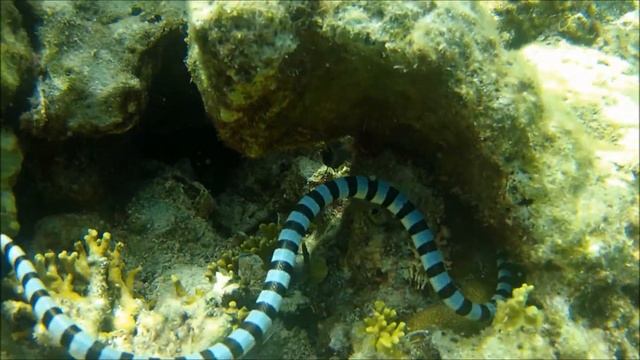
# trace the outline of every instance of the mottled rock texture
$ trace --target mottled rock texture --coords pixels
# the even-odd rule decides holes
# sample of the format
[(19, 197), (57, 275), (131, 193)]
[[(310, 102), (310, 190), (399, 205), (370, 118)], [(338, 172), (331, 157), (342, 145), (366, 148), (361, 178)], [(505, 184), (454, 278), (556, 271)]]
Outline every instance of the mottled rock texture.
[[(354, 137), (359, 148), (370, 154), (382, 148), (394, 149), (431, 166), (439, 184), (476, 209), (476, 215), (496, 230), (496, 246), (509, 248), (534, 280), (548, 279), (549, 271), (562, 273), (539, 288), (542, 303), (550, 303), (553, 288), (567, 297), (576, 316), (596, 328), (606, 328), (611, 336), (608, 351), (638, 347), (638, 333), (623, 328), (637, 328), (638, 318), (628, 291), (637, 291), (638, 255), (638, 103), (637, 76), (624, 60), (565, 42), (592, 45), (608, 32), (602, 29), (638, 6), (631, 3), (526, 3), (492, 7), (492, 16), (481, 3), (433, 2), (367, 2), (272, 3), (194, 3), (190, 5), (188, 66), (223, 141), (248, 156), (260, 156), (275, 150), (299, 147), (347, 134)], [(631, 315), (621, 318), (618, 305), (592, 302), (597, 290), (607, 289)], [(541, 34), (546, 42), (526, 46)], [(633, 20), (622, 23), (633, 28)]]
[(41, 22), (35, 31), (40, 47), (38, 52), (40, 57), (37, 81), (33, 96), (31, 110), (23, 115), (21, 121), (22, 127), (35, 135), (49, 139), (63, 139), (73, 136), (99, 136), (124, 132), (136, 124), (146, 104), (149, 81), (162, 60), (162, 51), (172, 33), (178, 36), (183, 22), (181, 2), (153, 2), (149, 1), (127, 2), (122, 1), (74, 2), (33, 1), (29, 3), (34, 13)]
[[(26, 3), (37, 23), (32, 34), (38, 44), (39, 68), (31, 108), (22, 118), (21, 137), (37, 136), (42, 141), (94, 136), (107, 143), (113, 133), (126, 133), (98, 156), (92, 155), (93, 138), (65, 152), (46, 152), (56, 146), (31, 146), (35, 187), (85, 211), (93, 203), (107, 222), (114, 222), (114, 236), (126, 238), (133, 264), (145, 263), (141, 296), (152, 297), (174, 271), (184, 277), (184, 287), (192, 290), (210, 263), (255, 237), (268, 244), (258, 233), (262, 223), (277, 229), (299, 196), (311, 187), (336, 176), (352, 173), (385, 177), (407, 193), (424, 212), (443, 246), (452, 275), (467, 294), (480, 294), (473, 300), (485, 301), (495, 279), (491, 270), (496, 248), (506, 249), (535, 289), (526, 288), (509, 305), (511, 314), (527, 311), (538, 320), (526, 329), (495, 324), (483, 331), (462, 322), (450, 326), (448, 309), (431, 306), (438, 300), (423, 293), (405, 233), (391, 217), (355, 201), (336, 204), (317, 218), (306, 241), (310, 260), (291, 293), (301, 299), (277, 324), (272, 340), (255, 353), (270, 357), (348, 357), (355, 343), (348, 330), (367, 316), (365, 306), (378, 299), (398, 309), (399, 321), (408, 321), (408, 339), (424, 339), (419, 348), (413, 340), (397, 344), (414, 357), (500, 357), (535, 353), (539, 356), (637, 358), (639, 342), (638, 290), (639, 197), (637, 44), (638, 8), (634, 2), (457, 2), (347, 1), (35, 2)], [(188, 47), (186, 64), (219, 139), (250, 159), (235, 171), (213, 169), (211, 177), (229, 176), (229, 187), (215, 194), (190, 174), (190, 159), (152, 172), (147, 161), (126, 152), (126, 136), (143, 115), (152, 78), (167, 75), (158, 72), (163, 56), (185, 35)], [(351, 156), (333, 168), (322, 163), (319, 146), (347, 135)], [(45, 241), (49, 231), (63, 231), (83, 217), (52, 217), (39, 225), (37, 244), (62, 249), (59, 241)], [(115, 195), (109, 182), (123, 179), (112, 164), (130, 162), (145, 180), (128, 181), (123, 192)], [(178, 116), (157, 124), (150, 119), (145, 128), (184, 126), (188, 121)], [(254, 290), (239, 282), (238, 304), (254, 302)], [(151, 322), (140, 329), (155, 329), (158, 322)], [(179, 152), (175, 142), (163, 150)], [(311, 263), (322, 264), (319, 277)], [(3, 159), (14, 151), (3, 148)], [(178, 305), (165, 308), (178, 313)]]
[(34, 63), (34, 56), (30, 46), (28, 37), (22, 23), (22, 17), (14, 5), (12, 1), (1, 1), (0, 6), (0, 56), (2, 60), (0, 63), (0, 90), (2, 95), (0, 102), (0, 119), (2, 118), (8, 106), (13, 103), (16, 91)]

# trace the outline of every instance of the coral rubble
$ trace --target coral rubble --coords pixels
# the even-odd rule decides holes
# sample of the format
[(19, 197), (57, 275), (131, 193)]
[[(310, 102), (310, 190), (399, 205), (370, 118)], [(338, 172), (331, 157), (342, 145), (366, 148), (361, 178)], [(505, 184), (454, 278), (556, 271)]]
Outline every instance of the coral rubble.
[[(134, 278), (140, 271), (140, 267), (124, 272), (125, 266), (121, 255), (125, 245), (119, 242), (112, 247), (110, 233), (105, 233), (99, 238), (97, 230), (89, 229), (83, 243), (76, 241), (73, 252), (63, 251), (57, 254), (52, 251), (36, 255), (34, 263), (37, 271), (53, 298), (68, 315), (72, 318), (86, 331), (106, 343), (119, 348), (140, 353), (151, 353), (163, 356), (174, 356), (184, 352), (194, 352), (206, 347), (212, 339), (222, 337), (230, 329), (233, 319), (247, 312), (245, 308), (237, 309), (233, 302), (228, 305), (228, 309), (222, 307), (222, 296), (234, 288), (224, 276), (217, 276), (213, 286), (197, 287), (190, 296), (176, 277), (164, 285), (154, 303), (134, 295)], [(31, 311), (22, 300), (8, 300), (3, 303), (3, 315), (13, 319), (20, 317), (20, 313)], [(34, 337), (41, 345), (57, 346), (49, 337), (43, 325), (38, 323), (34, 328)], [(18, 295), (23, 291), (21, 285), (13, 281), (12, 285)], [(172, 286), (180, 291), (169, 291)]]

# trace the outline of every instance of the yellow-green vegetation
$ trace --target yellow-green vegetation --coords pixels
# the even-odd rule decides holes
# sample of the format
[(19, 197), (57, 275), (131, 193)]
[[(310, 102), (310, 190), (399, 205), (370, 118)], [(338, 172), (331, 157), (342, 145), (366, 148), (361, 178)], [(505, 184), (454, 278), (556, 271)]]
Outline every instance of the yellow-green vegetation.
[[(229, 284), (230, 278), (218, 273), (212, 287), (202, 275), (202, 281), (189, 279), (186, 287), (180, 279), (189, 276), (188, 269), (178, 267), (169, 281), (161, 282), (154, 298), (148, 301), (134, 295), (134, 281), (140, 267), (125, 272), (125, 265), (122, 259), (123, 243), (119, 242), (114, 245), (110, 233), (106, 232), (100, 236), (96, 230), (90, 229), (82, 242), (75, 242), (73, 252), (62, 251), (58, 253), (50, 251), (35, 256), (34, 265), (40, 277), (51, 295), (69, 317), (90, 334), (107, 343), (116, 344), (118, 348), (138, 353), (155, 354), (164, 357), (176, 356), (182, 353), (200, 351), (228, 333), (232, 327), (244, 318), (248, 312), (244, 307), (238, 308), (233, 301), (226, 306), (221, 306), (223, 297), (238, 286)], [(29, 305), (23, 301), (7, 300), (1, 305), (6, 318), (34, 320)], [(41, 345), (57, 346), (41, 324), (36, 324), (32, 335)], [(9, 281), (19, 296), (24, 291), (13, 277)], [(22, 333), (18, 330), (14, 335), (17, 340), (31, 337), (26, 331)], [(193, 270), (202, 274), (199, 268)]]
[(256, 233), (252, 235), (238, 234), (232, 237), (231, 242), (238, 245), (237, 247), (231, 248), (222, 252), (215, 261), (211, 262), (208, 266), (205, 274), (208, 279), (213, 280), (217, 271), (223, 272), (226, 275), (233, 277), (237, 275), (238, 263), (239, 257), (244, 253), (254, 254), (259, 256), (264, 262), (268, 262), (276, 244), (279, 227), (276, 223), (270, 223), (266, 224), (260, 224)]
[(2, 95), (0, 101), (0, 113), (4, 113), (6, 109), (14, 100), (14, 96), (17, 89), (27, 73), (28, 68), (34, 63), (33, 59), (33, 55), (26, 32), (22, 27), (22, 18), (12, 1), (0, 1), (0, 92)]
[(514, 290), (512, 298), (505, 301), (501, 301), (497, 303), (497, 310), (491, 326), (499, 332), (506, 331), (510, 331), (514, 329), (538, 329), (542, 326), (543, 316), (542, 312), (534, 306), (527, 306), (526, 303), (529, 293), (534, 289), (534, 286), (525, 283), (521, 287)]
[(17, 211), (15, 197), (12, 189), (14, 184), (21, 169), (23, 157), (17, 138), (11, 130), (3, 128), (0, 131), (0, 230), (4, 233), (10, 236), (14, 236), (18, 233), (20, 226), (17, 220)]
[(443, 358), (554, 358), (558, 355), (562, 358), (601, 359), (614, 357), (603, 331), (599, 329), (590, 329), (571, 319), (566, 299), (557, 295), (544, 311), (532, 305), (527, 305), (527, 300), (534, 287), (526, 283), (513, 291), (513, 297), (505, 301), (498, 301), (496, 315), (491, 325), (472, 337), (463, 337), (448, 331), (434, 331), (431, 341)]
[(550, 36), (557, 35), (578, 44), (590, 45), (602, 34), (604, 25), (638, 6), (636, 1), (613, 1), (609, 2), (593, 1), (571, 1), (553, 0), (549, 1), (531, 0), (515, 2), (499, 1), (487, 2), (498, 19), (500, 28), (508, 37), (507, 45), (512, 48), (518, 48), (533, 41), (541, 35)]
[(249, 309), (247, 307), (243, 306), (239, 309), (235, 300), (230, 300), (228, 304), (224, 311), (224, 312), (232, 317), (231, 321), (233, 325), (232, 325), (234, 329), (238, 327), (243, 320), (247, 317), (249, 313)]
[(397, 315), (396, 310), (387, 307), (383, 301), (379, 300), (374, 302), (374, 310), (372, 315), (364, 319), (366, 327), (364, 331), (375, 336), (375, 343), (376, 351), (383, 353), (383, 352), (390, 351), (394, 345), (397, 345), (401, 337), (404, 336), (405, 322), (395, 322)]
[[(219, 258), (219, 259), (208, 264), (207, 269), (205, 272), (205, 276), (210, 280), (208, 281), (214, 281), (216, 272), (221, 272), (228, 276), (233, 277), (234, 273), (234, 269), (237, 265), (237, 255), (234, 256), (232, 250), (226, 250)], [(236, 264), (236, 266), (233, 265)]]
[(352, 341), (353, 351), (352, 358), (359, 358), (363, 357), (370, 358), (405, 358), (406, 356), (398, 347), (400, 340), (405, 334), (406, 325), (403, 321), (398, 322), (396, 310), (388, 307), (382, 300), (376, 300), (373, 305), (373, 309), (371, 314), (363, 320), (363, 324), (359, 324), (355, 326), (352, 332)]
[(240, 235), (237, 240), (240, 242), (240, 252), (244, 252), (258, 255), (265, 261), (269, 260), (276, 243), (279, 230), (279, 225), (275, 223), (270, 223), (266, 224), (259, 224), (257, 231), (254, 235), (247, 236), (245, 235)]
[(523, 286), (513, 291), (513, 297), (505, 301), (498, 302), (496, 314), (492, 324), (477, 335), (469, 338), (461, 337), (448, 331), (438, 331), (433, 334), (432, 341), (439, 351), (443, 358), (554, 358), (553, 348), (548, 339), (541, 334), (543, 315), (541, 311), (535, 307), (526, 305), (528, 294), (533, 290), (533, 286), (525, 284)]
[(188, 305), (193, 303), (198, 300), (204, 297), (205, 291), (200, 288), (196, 288), (193, 294), (190, 295), (183, 285), (179, 278), (175, 275), (171, 275), (171, 281), (174, 287), (175, 293), (176, 296), (184, 301), (184, 303)]
[[(406, 322), (409, 332), (427, 330), (433, 331), (443, 329), (451, 330), (457, 334), (466, 335), (475, 334), (483, 328), (484, 324), (481, 322), (470, 320), (457, 314), (442, 302), (438, 300), (438, 302), (409, 315)], [(487, 287), (486, 283), (477, 279), (463, 279), (458, 282), (461, 290), (465, 296), (473, 301), (480, 302), (487, 301), (491, 296), (492, 289)], [(425, 269), (421, 269), (423, 273)]]
[[(64, 251), (57, 253), (50, 251), (43, 254), (35, 254), (34, 265), (40, 277), (54, 299), (69, 316), (77, 321), (80, 326), (94, 336), (109, 338), (116, 336), (132, 336), (136, 326), (136, 318), (145, 303), (134, 296), (133, 289), (134, 278), (140, 267), (124, 273), (124, 265), (121, 254), (124, 246), (120, 241), (111, 247), (111, 234), (106, 232), (99, 238), (97, 230), (89, 229), (83, 243), (79, 241), (75, 243), (73, 252)], [(40, 343), (54, 345), (43, 325), (39, 323), (34, 328), (34, 335)], [(20, 306), (3, 304), (3, 310), (8, 311), (20, 310)], [(19, 294), (24, 290), (15, 282), (15, 289)]]

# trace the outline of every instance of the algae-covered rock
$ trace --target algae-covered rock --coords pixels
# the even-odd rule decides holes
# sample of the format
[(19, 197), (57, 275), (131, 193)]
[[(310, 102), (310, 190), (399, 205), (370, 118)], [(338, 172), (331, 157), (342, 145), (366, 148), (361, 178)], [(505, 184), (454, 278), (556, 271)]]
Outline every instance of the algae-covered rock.
[[(499, 46), (498, 32), (490, 16), (476, 3), (378, 2), (325, 2), (310, 4), (302, 11), (292, 3), (273, 3), (257, 6), (250, 2), (221, 2), (209, 7), (198, 6), (190, 12), (189, 40), (190, 44), (189, 67), (222, 140), (234, 148), (250, 156), (256, 156), (279, 149), (297, 147), (347, 134), (353, 135), (358, 143), (370, 149), (392, 146), (420, 156), (427, 155), (436, 163), (438, 174), (449, 177), (461, 188), (460, 194), (471, 197), (490, 213), (504, 211), (506, 205), (495, 203), (509, 172), (501, 161), (520, 166), (530, 154), (532, 143), (543, 143), (538, 125), (539, 105), (532, 83), (525, 74)], [(276, 27), (279, 20), (284, 24), (276, 39), (284, 38), (288, 41), (256, 42), (246, 45), (247, 38), (260, 38), (251, 31)], [(217, 29), (230, 23), (238, 25), (237, 36), (218, 35)], [(269, 87), (257, 80), (258, 71), (269, 74)], [(236, 87), (253, 95), (230, 99)], [(277, 56), (277, 61), (264, 61), (266, 55)], [(221, 48), (228, 52), (218, 54), (211, 51)], [(222, 115), (231, 112), (235, 114), (231, 119)], [(253, 53), (255, 61), (245, 60)]]
[(483, 331), (480, 336), (469, 338), (462, 338), (448, 332), (435, 332), (432, 341), (439, 350), (442, 358), (543, 358), (548, 359), (554, 357), (553, 348), (548, 339), (541, 335), (543, 314), (535, 306), (526, 306), (527, 296), (533, 287), (525, 284), (521, 288), (514, 290), (513, 298), (506, 301), (498, 303), (496, 314), (491, 326)]
[[(518, 217), (529, 225), (531, 239), (519, 245), (530, 268), (535, 269), (530, 275), (537, 288), (540, 300), (545, 303), (560, 291), (567, 299), (574, 318), (585, 321), (593, 331), (604, 330), (598, 337), (607, 340), (609, 351), (614, 348), (625, 357), (632, 357), (639, 344), (637, 297), (638, 286), (639, 198), (639, 112), (637, 74), (633, 75), (632, 66), (623, 60), (596, 50), (560, 43), (546, 45), (532, 44), (522, 49), (522, 55), (536, 68), (545, 110), (544, 118), (558, 142), (546, 152), (539, 154), (540, 170), (531, 179), (520, 182), (523, 193), (540, 194)], [(595, 301), (604, 297), (608, 301)]]
[(54, 249), (67, 249), (76, 241), (81, 240), (85, 234), (88, 226), (100, 229), (112, 228), (111, 224), (102, 218), (98, 213), (87, 212), (81, 213), (62, 213), (46, 216), (38, 220), (34, 226), (34, 235), (31, 241), (34, 251), (43, 252)]
[[(220, 131), (230, 138), (236, 126), (257, 120), (257, 126), (245, 129), (255, 135), (241, 134), (248, 139), (260, 136), (266, 124), (252, 117), (264, 117), (268, 120), (283, 109), (296, 95), (288, 86), (278, 85), (282, 82), (281, 73), (287, 66), (285, 61), (296, 48), (300, 40), (295, 33), (295, 24), (292, 20), (292, 11), (300, 4), (293, 2), (215, 2), (211, 3), (194, 1), (189, 3), (190, 16), (188, 65), (191, 69), (193, 78), (201, 91), (207, 113), (218, 122)], [(246, 149), (251, 153), (263, 152), (262, 145), (256, 144), (252, 150)]]
[(637, 76), (628, 74), (629, 64), (620, 59), (586, 48), (560, 43), (549, 46), (534, 44), (522, 49), (522, 55), (537, 68), (541, 92), (545, 106), (545, 120), (559, 142), (544, 153), (538, 154), (538, 161), (547, 167), (540, 167), (533, 180), (519, 183), (529, 188), (524, 191), (541, 193), (529, 207), (529, 214), (517, 214), (526, 222), (531, 224), (531, 237), (545, 240), (533, 245), (530, 261), (541, 264), (550, 260), (568, 269), (580, 269), (585, 272), (572, 270), (569, 274), (580, 278), (576, 285), (584, 281), (592, 285), (600, 281), (620, 284), (637, 282), (637, 272), (638, 182), (639, 147), (638, 142), (638, 117), (639, 109)]
[[(251, 353), (257, 357), (346, 357), (361, 345), (351, 329), (367, 315), (359, 307), (380, 298), (397, 310), (397, 324), (407, 322), (407, 335), (394, 337), (405, 354), (461, 358), (503, 357), (636, 358), (640, 341), (638, 308), (639, 166), (638, 154), (637, 5), (629, 2), (511, 2), (487, 4), (474, 2), (332, 1), (308, 2), (195, 1), (188, 3), (188, 67), (221, 140), (251, 159), (230, 174), (229, 187), (213, 196), (204, 185), (176, 167), (127, 188), (126, 200), (115, 198), (114, 210), (101, 206), (114, 220), (114, 236), (126, 238), (131, 264), (144, 264), (138, 289), (163, 315), (140, 311), (137, 324), (142, 347), (166, 355), (178, 354), (180, 346), (205, 346), (204, 337), (192, 341), (181, 317), (184, 308), (194, 326), (219, 336), (241, 317), (242, 307), (251, 305), (277, 230), (302, 194), (324, 181), (347, 174), (373, 175), (393, 182), (424, 212), (454, 280), (473, 301), (486, 301), (494, 284), (495, 249), (507, 249), (511, 260), (522, 265), (529, 285), (516, 290), (514, 298), (500, 304), (492, 325), (448, 321), (456, 314), (439, 302), (415, 269), (421, 270), (406, 233), (391, 215), (357, 201), (339, 201), (316, 217), (305, 240), (308, 275), (298, 260), (295, 280), (268, 342)], [(42, 73), (32, 110), (22, 121), (35, 135), (51, 138), (125, 131), (135, 124), (145, 101), (146, 87), (167, 34), (179, 34), (179, 11), (171, 3), (33, 2), (31, 6), (42, 23), (36, 35), (42, 40)], [(101, 171), (110, 162), (100, 157), (90, 167), (70, 159), (38, 168), (53, 175), (60, 193), (70, 199), (63, 180), (88, 172), (71, 194), (93, 203), (112, 198)], [(205, 324), (207, 304), (198, 288), (209, 281), (218, 289), (238, 288), (233, 299), (209, 298), (226, 316), (220, 328)], [(348, 161), (329, 166), (319, 155), (319, 147), (345, 135), (354, 139)], [(63, 231), (79, 218), (54, 218), (56, 224), (41, 222), (35, 245), (44, 246), (47, 231)], [(419, 350), (411, 344), (423, 338), (430, 341)], [(229, 275), (240, 271), (248, 285)], [(84, 29), (91, 29), (89, 36), (74, 36)], [(283, 156), (279, 150), (297, 150)]]
[(1, 1), (0, 6), (0, 56), (2, 60), (0, 63), (0, 91), (2, 95), (0, 103), (0, 112), (4, 113), (6, 109), (14, 100), (14, 96), (18, 87), (33, 63), (33, 55), (27, 35), (22, 24), (22, 17), (14, 5), (12, 1)]
[(152, 76), (162, 60), (162, 48), (179, 33), (182, 23), (182, 2), (124, 1), (90, 2), (44, 2), (34, 1), (29, 3), (41, 23), (35, 33), (41, 45), (39, 76), (32, 99), (32, 109), (22, 116), (22, 126), (36, 135), (50, 139), (63, 139), (74, 135), (93, 136), (124, 132), (136, 124), (147, 101), (147, 89)]
[(3, 128), (0, 131), (0, 219), (1, 223), (0, 227), (2, 232), (11, 236), (16, 235), (20, 228), (17, 218), (16, 200), (13, 191), (13, 187), (20, 172), (22, 165), (23, 156), (17, 138), (11, 130)]
[[(627, 288), (637, 289), (638, 255), (638, 104), (637, 75), (625, 60), (559, 41), (558, 35), (582, 44), (594, 44), (603, 33), (602, 29), (634, 8), (634, 3), (548, 2), (503, 3), (494, 8), (498, 23), (481, 4), (450, 2), (319, 2), (301, 11), (296, 5), (236, 3), (191, 7), (189, 67), (223, 142), (252, 157), (280, 149), (302, 146), (349, 133), (365, 154), (384, 147), (402, 151), (428, 163), (439, 184), (476, 210), (474, 215), (496, 230), (496, 246), (511, 248), (513, 257), (525, 266), (544, 301), (556, 287), (572, 300), (585, 305), (594, 288), (625, 294)], [(514, 32), (511, 47), (525, 46), (546, 31), (552, 41), (533, 43), (519, 51), (506, 51), (501, 45), (510, 20), (533, 28)], [(603, 328), (606, 324), (595, 316), (597, 309), (582, 305), (576, 316), (589, 320), (588, 328)], [(637, 328), (637, 309), (610, 333), (614, 339), (623, 327)], [(282, 30), (269, 42), (245, 43), (280, 25)], [(212, 29), (230, 24), (237, 26), (236, 37), (213, 34)], [(562, 276), (539, 285), (547, 270), (562, 269)], [(386, 264), (383, 251), (366, 265)], [(629, 332), (624, 339), (637, 348), (637, 333)], [(520, 16), (530, 8), (537, 21)], [(375, 242), (360, 254), (374, 255)], [(213, 52), (209, 49), (225, 48), (224, 56)], [(637, 34), (637, 27), (627, 20), (627, 27)], [(612, 306), (602, 305), (606, 313), (613, 315)], [(261, 81), (268, 74), (270, 87)], [(635, 300), (626, 296), (627, 305)]]
[(615, 21), (607, 24), (603, 27), (602, 35), (598, 40), (595, 45), (608, 54), (620, 57), (630, 63), (634, 68), (636, 73), (638, 73), (638, 68), (640, 44), (640, 36), (638, 32), (640, 11), (636, 9), (627, 13)]
[(541, 37), (559, 36), (576, 44), (591, 45), (599, 39), (603, 32), (603, 28), (610, 22), (637, 7), (637, 2), (633, 1), (566, 1), (554, 0), (548, 1), (527, 0), (523, 1), (503, 1), (487, 2), (487, 6), (492, 9), (499, 22), (499, 29), (505, 33), (507, 39), (506, 43), (508, 48), (519, 48)]
[[(506, 60), (498, 47), (497, 34), (489, 16), (474, 4), (410, 2), (327, 2), (309, 4), (301, 10), (299, 3), (218, 2), (209, 7), (195, 1), (190, 13), (189, 41), (190, 45), (188, 64), (209, 113), (226, 143), (245, 154), (256, 156), (275, 149), (299, 146), (344, 134), (351, 134), (378, 144), (403, 142), (407, 148), (416, 147), (424, 151), (436, 151), (439, 144), (455, 144), (466, 148), (471, 143), (452, 134), (468, 134), (464, 127), (473, 126), (471, 110), (483, 106), (492, 118), (504, 119), (502, 126), (514, 126), (513, 130), (530, 119), (514, 117), (507, 106), (513, 105), (515, 94), (506, 91), (516, 85), (527, 88), (527, 81), (519, 82), (517, 74), (509, 74), (516, 78), (505, 80), (502, 62)], [(465, 163), (476, 163), (486, 171), (492, 167), (478, 160)], [(275, 31), (271, 42), (261, 39)], [(518, 106), (527, 106), (526, 98), (520, 101)], [(422, 94), (428, 94), (429, 101), (423, 101)], [(503, 104), (495, 104), (499, 95)], [(450, 118), (459, 118), (458, 122), (449, 122)], [(469, 155), (478, 149), (469, 149)]]

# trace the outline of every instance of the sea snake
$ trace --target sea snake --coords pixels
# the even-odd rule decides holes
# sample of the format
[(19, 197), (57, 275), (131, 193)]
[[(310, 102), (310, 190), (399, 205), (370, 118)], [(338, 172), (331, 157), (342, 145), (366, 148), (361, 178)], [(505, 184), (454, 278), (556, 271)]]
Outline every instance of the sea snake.
[[(362, 176), (348, 176), (335, 179), (320, 185), (302, 197), (288, 217), (279, 235), (277, 246), (273, 253), (263, 289), (258, 297), (254, 308), (237, 328), (223, 340), (200, 352), (176, 357), (176, 359), (230, 359), (243, 357), (258, 343), (263, 340), (280, 308), (285, 293), (289, 286), (298, 248), (313, 218), (326, 206), (335, 200), (349, 198), (363, 199), (386, 208), (400, 221), (411, 237), (429, 278), (430, 283), (444, 303), (458, 314), (474, 320), (491, 320), (496, 313), (496, 301), (512, 296), (512, 273), (502, 256), (498, 256), (498, 282), (496, 290), (491, 300), (483, 304), (476, 304), (467, 299), (454, 284), (445, 268), (442, 255), (436, 246), (433, 233), (429, 229), (422, 213), (401, 193), (387, 182)], [(118, 359), (149, 358), (113, 348), (97, 340), (73, 322), (54, 301), (39, 278), (33, 265), (26, 257), (24, 251), (7, 236), (2, 233), (0, 246), (4, 255), (15, 271), (15, 275), (24, 288), (24, 295), (31, 305), (35, 316), (46, 328), (54, 340), (60, 343), (74, 359)]]

